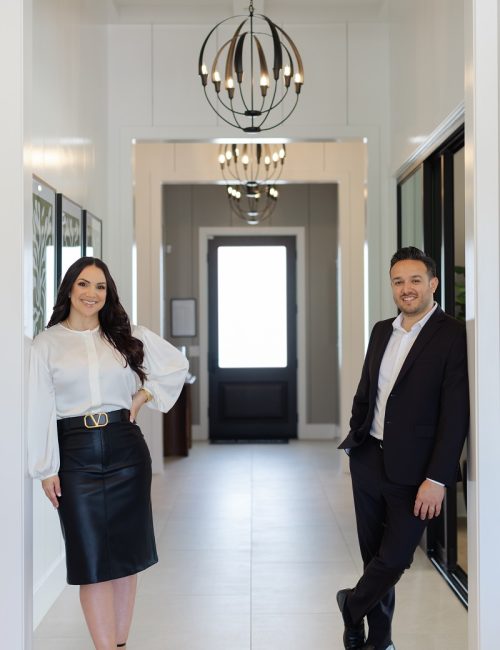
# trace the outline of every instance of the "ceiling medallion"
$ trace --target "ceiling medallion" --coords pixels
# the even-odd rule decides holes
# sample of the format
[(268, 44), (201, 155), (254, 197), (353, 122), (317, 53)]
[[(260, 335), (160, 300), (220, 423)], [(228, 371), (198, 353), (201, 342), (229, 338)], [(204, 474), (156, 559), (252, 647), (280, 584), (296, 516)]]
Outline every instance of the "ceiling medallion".
[[(250, 0), (248, 16), (232, 16), (220, 22), (210, 31), (203, 44), (199, 56), (198, 71), (207, 100), (214, 111), (223, 121), (248, 133), (257, 133), (275, 128), (285, 122), (295, 109), (304, 80), (304, 72), (301, 56), (295, 44), (284, 30), (263, 14), (254, 14), (253, 0)], [(209, 71), (205, 61), (205, 52), (208, 44), (215, 40), (218, 27), (237, 18), (245, 18), (238, 25), (232, 37), (217, 50)], [(268, 119), (276, 108), (276, 122)], [(268, 64), (272, 59), (271, 75)]]

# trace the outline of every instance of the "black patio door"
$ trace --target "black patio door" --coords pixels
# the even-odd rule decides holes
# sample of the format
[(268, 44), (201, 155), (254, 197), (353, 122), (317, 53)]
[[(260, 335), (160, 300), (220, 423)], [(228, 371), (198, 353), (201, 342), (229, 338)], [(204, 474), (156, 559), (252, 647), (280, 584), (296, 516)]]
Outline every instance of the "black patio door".
[[(463, 125), (412, 172), (398, 181), (398, 241), (400, 246), (415, 245), (422, 248), (436, 260), (440, 283), (435, 297), (445, 311), (458, 319), (465, 320), (465, 179), (464, 130)], [(441, 516), (430, 523), (427, 530), (426, 543), (428, 555), (464, 604), (468, 602), (467, 547), (467, 446), (462, 453), (461, 462), (463, 481), (455, 485), (448, 486)]]
[(209, 435), (211, 441), (236, 440), (288, 440), (297, 436), (296, 250), (295, 237), (257, 236), (215, 237), (209, 241), (208, 269), (209, 289)]

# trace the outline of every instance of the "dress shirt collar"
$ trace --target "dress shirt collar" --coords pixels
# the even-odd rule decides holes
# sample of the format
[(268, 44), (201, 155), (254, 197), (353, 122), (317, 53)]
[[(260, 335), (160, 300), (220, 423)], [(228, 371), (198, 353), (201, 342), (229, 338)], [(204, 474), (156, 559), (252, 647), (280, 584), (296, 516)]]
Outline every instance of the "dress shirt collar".
[(400, 313), (395, 319), (392, 324), (393, 330), (398, 330), (406, 334), (413, 331), (417, 330), (421, 330), (430, 318), (437, 308), (437, 302), (434, 302), (433, 308), (428, 312), (417, 322), (413, 325), (408, 332), (402, 325), (403, 317), (403, 313)]

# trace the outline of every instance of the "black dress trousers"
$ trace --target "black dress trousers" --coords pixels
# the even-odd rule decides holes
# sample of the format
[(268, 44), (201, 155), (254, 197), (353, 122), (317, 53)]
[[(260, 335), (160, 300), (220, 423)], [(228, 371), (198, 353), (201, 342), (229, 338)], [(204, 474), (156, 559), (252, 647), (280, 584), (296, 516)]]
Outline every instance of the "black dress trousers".
[(90, 429), (83, 427), (59, 432), (61, 497), (58, 512), (66, 548), (67, 584), (90, 584), (119, 578), (140, 572), (158, 561), (154, 535), (150, 493), (151, 487), (151, 459), (147, 445), (137, 424), (126, 422), (109, 423), (106, 427)]
[(348, 609), (354, 621), (360, 620), (366, 615), (369, 631), (367, 643), (383, 648), (387, 647), (391, 641), (391, 626), (395, 604), (395, 593), (394, 586), (405, 570), (411, 566), (414, 552), (428, 523), (413, 514), (415, 499), (419, 486), (409, 486), (396, 484), (390, 481), (385, 474), (382, 449), (379, 441), (369, 435), (364, 444), (350, 451), (350, 464), (358, 537), (365, 571), (348, 599)]

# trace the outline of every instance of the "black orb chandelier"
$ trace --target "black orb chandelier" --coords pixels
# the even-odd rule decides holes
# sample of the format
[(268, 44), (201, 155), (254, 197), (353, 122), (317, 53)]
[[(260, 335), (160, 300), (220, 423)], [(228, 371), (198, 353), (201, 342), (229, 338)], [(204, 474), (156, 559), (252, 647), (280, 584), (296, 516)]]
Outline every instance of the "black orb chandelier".
[(274, 211), (279, 194), (276, 184), (281, 175), (286, 155), (285, 144), (273, 146), (268, 144), (252, 143), (246, 143), (241, 145), (234, 144), (222, 145), (219, 150), (218, 160), (224, 180), (227, 186), (227, 193), (231, 210), (241, 219), (250, 225), (256, 225), (269, 218)]
[[(254, 14), (253, 0), (249, 1), (249, 16), (232, 16), (220, 22), (210, 31), (203, 44), (199, 56), (198, 71), (207, 100), (214, 111), (223, 121), (248, 133), (256, 133), (274, 128), (285, 122), (295, 109), (304, 80), (304, 71), (300, 54), (296, 46), (284, 30), (263, 14)], [(210, 73), (205, 61), (205, 50), (212, 37), (216, 38), (216, 31), (218, 27), (235, 18), (244, 18), (237, 27), (232, 37), (219, 48), (211, 66)], [(275, 124), (266, 122), (273, 111), (278, 108), (278, 120)], [(293, 82), (295, 97), (288, 98)], [(272, 57), (273, 62), (271, 75), (268, 64)]]

